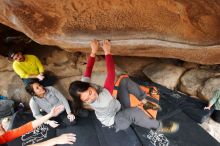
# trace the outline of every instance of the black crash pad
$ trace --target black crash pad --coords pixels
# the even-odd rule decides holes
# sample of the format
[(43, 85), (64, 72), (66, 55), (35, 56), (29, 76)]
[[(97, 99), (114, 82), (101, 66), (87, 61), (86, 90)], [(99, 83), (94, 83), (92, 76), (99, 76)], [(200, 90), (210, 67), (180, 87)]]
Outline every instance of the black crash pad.
[[(88, 117), (84, 118), (79, 118), (76, 125), (70, 127), (64, 128), (60, 128), (56, 129), (56, 135), (58, 135), (71, 132), (77, 134), (77, 140), (74, 146), (141, 146), (139, 145), (148, 146), (204, 146), (208, 145), (213, 146), (219, 146), (220, 144), (211, 136), (195, 122), (203, 122), (205, 118), (211, 114), (211, 112), (203, 110), (205, 103), (174, 91), (168, 89), (164, 87), (154, 83), (147, 82), (143, 82), (137, 79), (132, 78), (133, 80), (142, 85), (157, 86), (161, 95), (160, 104), (163, 110), (158, 112), (157, 119), (167, 121), (175, 121), (180, 124), (180, 128), (178, 132), (174, 134), (165, 134), (155, 133), (155, 131), (147, 129), (137, 126), (133, 125), (125, 131), (121, 131), (116, 133), (114, 128), (103, 127), (100, 122), (96, 118), (94, 112), (90, 112)], [(30, 112), (29, 114), (20, 114), (16, 115), (13, 124), (12, 128), (16, 128), (29, 121), (33, 119)], [(21, 146), (22, 144), (21, 138), (19, 138), (7, 144), (10, 146)], [(49, 129), (47, 132), (47, 137), (44, 139), (54, 137), (55, 135), (54, 129)], [(36, 138), (33, 135), (32, 138)]]
[(97, 119), (94, 113), (95, 112), (90, 112), (88, 117), (86, 118), (80, 118), (75, 126), (67, 127), (69, 128), (59, 129), (57, 131), (57, 135), (64, 133), (74, 132), (77, 136), (77, 140), (74, 146), (141, 146), (139, 140), (136, 135), (132, 129), (133, 128), (129, 128), (125, 131), (121, 131), (116, 133), (114, 127), (111, 128), (107, 127), (103, 127), (102, 125)]
[[(43, 124), (35, 130), (25, 134), (18, 138), (8, 143), (8, 146), (26, 146), (26, 145), (38, 142), (41, 142), (54, 137), (56, 136), (56, 130), (45, 124)], [(34, 120), (34, 119), (31, 112), (26, 112), (20, 111), (16, 113), (13, 116), (11, 128), (13, 129), (19, 127), (28, 122)]]
[(156, 86), (159, 90), (161, 96), (160, 101), (160, 105), (162, 108), (162, 110), (158, 112), (157, 119), (165, 122), (174, 121), (179, 123), (179, 129), (176, 133), (172, 134), (164, 134), (158, 133), (152, 130), (146, 129), (138, 126), (132, 125), (133, 128), (140, 140), (144, 146), (208, 146), (206, 145), (215, 146), (219, 146), (220, 144), (210, 135), (202, 128), (195, 122), (201, 123), (210, 115), (212, 111), (204, 111), (203, 109), (206, 104), (199, 100), (191, 98), (185, 95), (175, 91), (170, 90), (160, 85), (153, 83), (147, 82), (143, 82), (140, 80), (133, 78), (133, 80), (142, 85), (152, 86)]

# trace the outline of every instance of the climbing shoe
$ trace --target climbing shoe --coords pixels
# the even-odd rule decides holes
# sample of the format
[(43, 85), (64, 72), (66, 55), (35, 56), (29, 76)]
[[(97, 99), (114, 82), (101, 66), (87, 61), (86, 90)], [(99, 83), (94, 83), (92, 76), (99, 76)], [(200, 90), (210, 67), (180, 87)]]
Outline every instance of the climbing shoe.
[(161, 133), (173, 133), (177, 132), (179, 128), (179, 124), (175, 122), (171, 122), (167, 124), (162, 126), (162, 127), (158, 129), (158, 132)]
[(144, 109), (146, 110), (150, 109), (157, 110), (161, 110), (161, 107), (158, 105), (156, 105), (150, 102), (146, 102), (143, 106)]

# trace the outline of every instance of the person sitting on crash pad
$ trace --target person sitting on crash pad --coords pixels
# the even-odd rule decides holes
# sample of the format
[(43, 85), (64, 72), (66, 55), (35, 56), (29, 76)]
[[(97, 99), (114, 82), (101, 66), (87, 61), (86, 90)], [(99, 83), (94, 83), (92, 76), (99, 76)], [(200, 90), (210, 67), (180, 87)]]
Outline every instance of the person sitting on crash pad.
[(104, 51), (106, 64), (107, 68), (107, 76), (105, 82), (104, 87), (99, 86), (91, 83), (90, 82), (91, 75), (95, 60), (96, 54), (99, 48), (99, 43), (96, 39), (90, 42), (91, 48), (91, 53), (88, 59), (86, 70), (83, 77), (81, 81), (73, 81), (70, 85), (69, 89), (69, 93), (72, 97), (75, 104), (77, 104), (76, 108), (82, 108), (83, 102), (90, 105), (95, 111), (96, 116), (99, 121), (105, 126), (109, 127), (114, 126), (116, 130), (116, 132), (120, 130), (125, 130), (133, 123), (142, 127), (152, 129), (156, 129), (161, 132), (169, 132), (169, 133), (177, 131), (179, 125), (175, 123), (171, 123), (167, 126), (162, 125), (162, 122), (155, 119), (149, 118), (143, 111), (136, 107), (131, 107), (130, 105), (129, 94), (133, 94), (138, 98), (144, 103), (146, 103), (145, 99), (146, 95), (144, 91), (139, 88), (139, 85), (134, 82), (128, 78), (123, 78), (120, 83), (118, 90), (117, 99), (111, 95), (114, 89), (115, 71), (115, 67), (111, 53), (111, 46), (110, 41), (106, 40), (102, 41), (102, 47)]
[(45, 72), (44, 68), (41, 62), (35, 55), (31, 55), (23, 54), (22, 52), (14, 50), (10, 50), (8, 54), (9, 58), (13, 60), (13, 69), (16, 73), (21, 78), (25, 85), (34, 80), (38, 80), (40, 82), (45, 86), (49, 86), (53, 84), (55, 81), (55, 77), (52, 76)]
[(214, 111), (212, 115), (213, 120), (214, 120), (219, 123), (220, 123), (220, 90), (215, 90), (211, 99), (209, 102), (208, 106), (207, 106), (203, 109), (205, 109), (211, 110), (213, 107)]
[(48, 113), (51, 111), (52, 107), (59, 105), (64, 105), (66, 113), (64, 111), (52, 120), (48, 120), (47, 122), (50, 126), (55, 128), (55, 127), (59, 126), (59, 124), (64, 127), (76, 124), (75, 117), (72, 113), (71, 109), (67, 100), (58, 90), (51, 86), (45, 87), (42, 86), (39, 82), (35, 81), (33, 81), (28, 84), (25, 89), (32, 97), (30, 100), (29, 104), (34, 117), (37, 119), (41, 117), (42, 117), (42, 115), (40, 111), (40, 109), (47, 113)]
[[(54, 107), (53, 108), (50, 113), (36, 120), (29, 122), (28, 123), (23, 125), (18, 128), (6, 131), (5, 130), (0, 123), (0, 144), (3, 144), (12, 141), (17, 138), (31, 131), (32, 131), (41, 125), (45, 122), (49, 120), (50, 118), (55, 117), (60, 114), (63, 110), (64, 109), (63, 105), (58, 106)], [(53, 138), (44, 142), (37, 144), (29, 145), (32, 146), (36, 146), (34, 145), (41, 146), (52, 146), (58, 144), (72, 144), (76, 141), (75, 134), (69, 133), (65, 134), (64, 134), (55, 138)]]

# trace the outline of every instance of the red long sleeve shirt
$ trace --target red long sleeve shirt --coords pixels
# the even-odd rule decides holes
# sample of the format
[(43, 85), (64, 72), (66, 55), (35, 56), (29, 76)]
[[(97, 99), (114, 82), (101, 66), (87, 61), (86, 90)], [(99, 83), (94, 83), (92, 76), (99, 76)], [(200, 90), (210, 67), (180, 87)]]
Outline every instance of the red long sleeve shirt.
[[(106, 65), (107, 69), (107, 76), (104, 84), (104, 88), (105, 88), (111, 93), (112, 93), (114, 88), (115, 72), (115, 67), (113, 59), (111, 54), (109, 54), (105, 56)], [(91, 78), (92, 71), (95, 61), (95, 57), (93, 57), (89, 56), (87, 63), (86, 72), (85, 70), (84, 77), (88, 77)]]
[(0, 137), (0, 144), (3, 144), (11, 141), (23, 135), (24, 134), (33, 130), (32, 122), (30, 122), (18, 128), (11, 130), (7, 131), (2, 135)]

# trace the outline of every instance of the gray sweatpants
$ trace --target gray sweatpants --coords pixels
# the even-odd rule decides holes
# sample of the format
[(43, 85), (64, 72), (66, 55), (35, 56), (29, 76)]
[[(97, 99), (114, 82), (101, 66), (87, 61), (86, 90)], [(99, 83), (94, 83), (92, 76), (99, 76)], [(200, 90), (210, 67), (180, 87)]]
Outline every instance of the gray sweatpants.
[(140, 100), (141, 100), (148, 97), (147, 96), (144, 91), (140, 89), (139, 85), (135, 83), (135, 82), (128, 78), (123, 78), (120, 83), (118, 89), (117, 99), (118, 99), (122, 106), (122, 109), (116, 114), (115, 119), (115, 124), (116, 132), (120, 130), (124, 130), (128, 128), (132, 123), (139, 126), (149, 129), (157, 129), (161, 126), (160, 122), (155, 119), (152, 119), (145, 114), (142, 110), (137, 107), (133, 107), (133, 108), (130, 107), (130, 103), (129, 94), (133, 94), (135, 96)]

